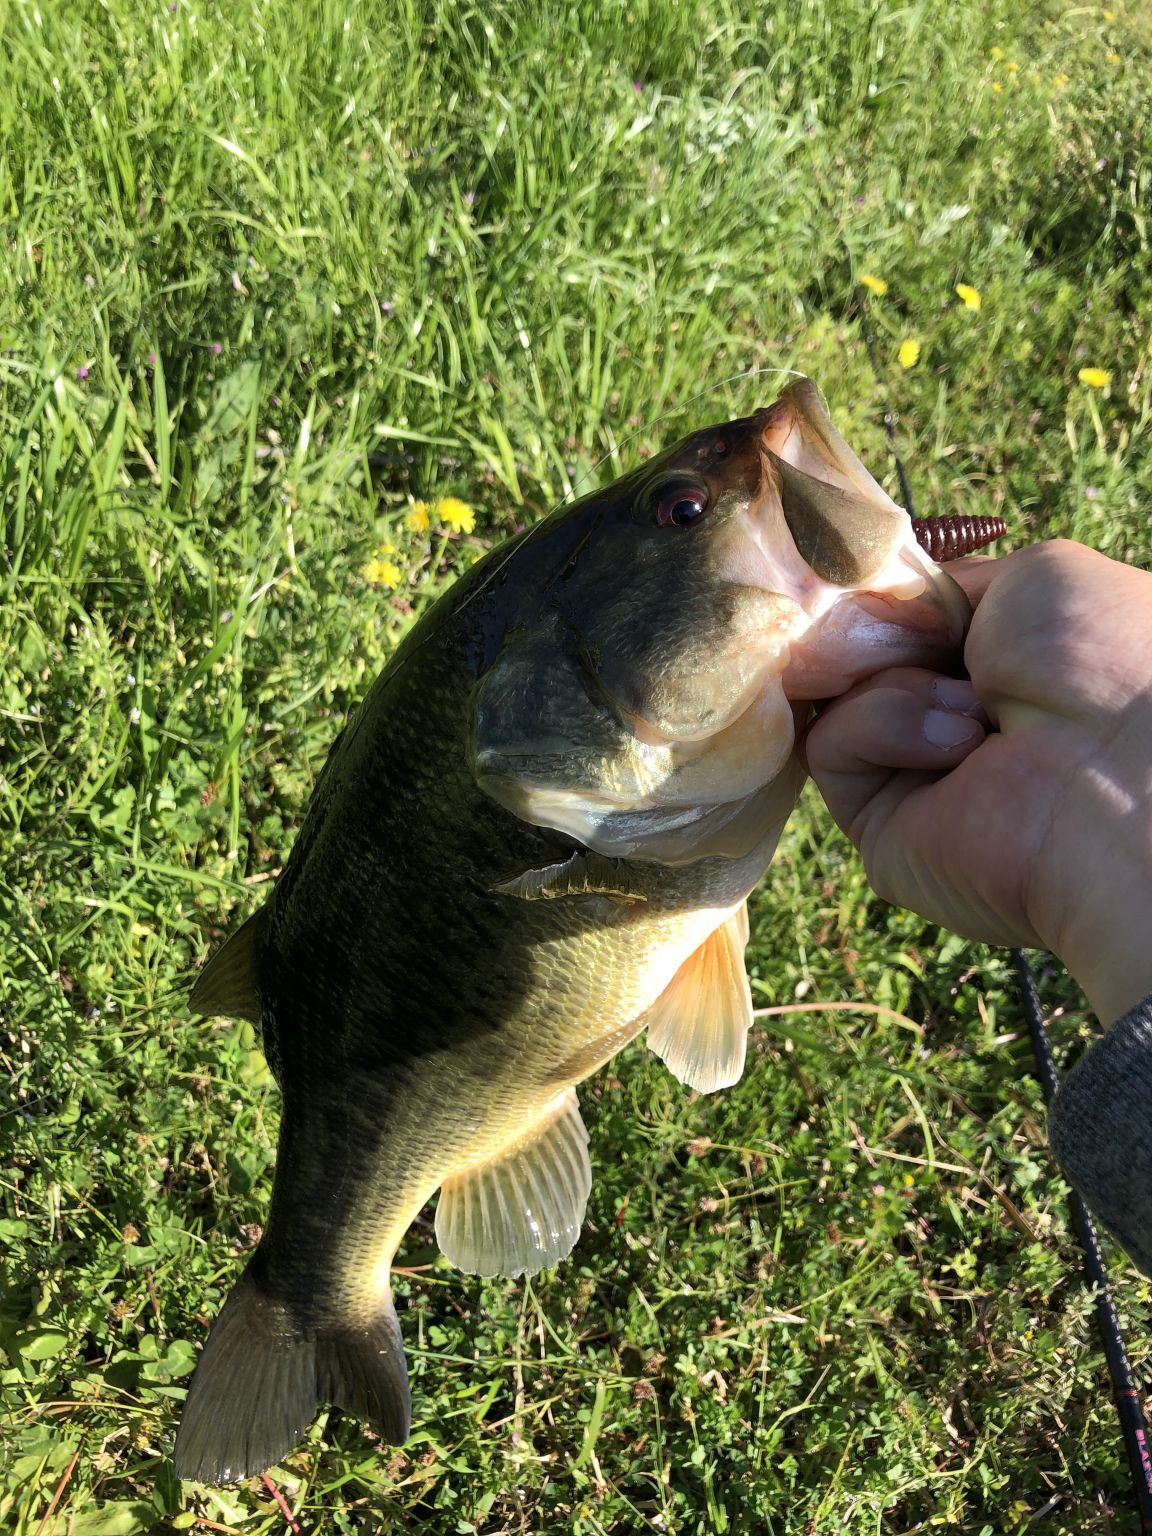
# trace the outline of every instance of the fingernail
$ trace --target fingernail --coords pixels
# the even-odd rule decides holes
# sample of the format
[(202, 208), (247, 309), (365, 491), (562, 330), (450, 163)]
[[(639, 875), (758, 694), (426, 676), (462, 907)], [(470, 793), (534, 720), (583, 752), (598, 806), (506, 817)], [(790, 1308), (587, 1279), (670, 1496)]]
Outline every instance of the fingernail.
[(934, 699), (943, 709), (958, 713), (967, 713), (980, 708), (980, 702), (971, 682), (966, 679), (957, 679), (946, 677), (938, 677), (933, 682), (931, 691)]
[(924, 715), (922, 728), (925, 739), (934, 746), (946, 749), (954, 748), (971, 741), (983, 733), (978, 722), (965, 716), (940, 710), (930, 710)]

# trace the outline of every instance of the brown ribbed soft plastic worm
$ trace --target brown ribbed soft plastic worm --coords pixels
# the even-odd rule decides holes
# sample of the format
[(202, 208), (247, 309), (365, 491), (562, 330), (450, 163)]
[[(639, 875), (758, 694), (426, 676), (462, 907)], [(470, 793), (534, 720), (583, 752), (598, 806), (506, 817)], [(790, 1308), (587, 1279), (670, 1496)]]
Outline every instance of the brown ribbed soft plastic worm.
[(1007, 525), (1002, 517), (994, 516), (940, 515), (913, 519), (913, 528), (918, 543), (936, 562), (943, 563), (970, 554), (1004, 535)]

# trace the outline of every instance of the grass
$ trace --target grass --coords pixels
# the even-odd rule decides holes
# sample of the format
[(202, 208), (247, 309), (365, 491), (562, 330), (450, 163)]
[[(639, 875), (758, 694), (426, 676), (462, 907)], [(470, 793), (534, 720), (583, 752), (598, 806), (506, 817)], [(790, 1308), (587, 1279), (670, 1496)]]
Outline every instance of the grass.
[[(889, 399), (921, 510), (1003, 511), (1014, 543), (1068, 533), (1124, 559), (1152, 559), (1151, 35), (1140, 8), (887, 5), (851, 0), (752, 9), (724, 0), (579, 0), (554, 14), (502, 0), (429, 4), (0, 0), (0, 1044), (3, 1053), (0, 1524), (22, 1536), (287, 1528), (267, 1485), (180, 1490), (168, 1466), (174, 1423), (197, 1347), (267, 1207), (278, 1103), (249, 1027), (187, 1017), (181, 1000), (195, 964), (257, 902), (283, 862), (329, 743), (415, 613), (486, 545), (686, 430), (771, 399), (781, 367), (815, 376), (848, 439), (894, 484), (880, 416)], [(841, 1006), (765, 1017), (738, 1089), (694, 1099), (637, 1046), (582, 1091), (596, 1177), (586, 1231), (571, 1261), (531, 1283), (480, 1283), (437, 1263), (427, 1212), (409, 1235), (399, 1292), (414, 1381), (416, 1433), (399, 1452), (331, 1413), (272, 1476), (303, 1529), (319, 1531), (784, 1533), (1126, 1533), (1135, 1523), (1121, 1449), (1006, 957), (955, 940), (871, 898), (851, 852), (807, 797), (754, 907), (751, 956), (761, 1003)], [(1117, 1294), (1141, 1381), (1149, 1378), (1150, 1287), (1116, 1257)], [(1041, 986), (1065, 1055), (1096, 1029), (1066, 977), (1045, 968)], [(412, 529), (411, 505), (453, 495), (477, 509), (473, 533)], [(863, 346), (862, 272), (890, 285), (868, 301), (886, 386), (876, 384)], [(363, 567), (386, 544), (396, 584), (365, 582)], [(1110, 371), (1105, 390), (1079, 383), (1081, 366)], [(911, 370), (895, 361), (907, 338), (923, 347)]]

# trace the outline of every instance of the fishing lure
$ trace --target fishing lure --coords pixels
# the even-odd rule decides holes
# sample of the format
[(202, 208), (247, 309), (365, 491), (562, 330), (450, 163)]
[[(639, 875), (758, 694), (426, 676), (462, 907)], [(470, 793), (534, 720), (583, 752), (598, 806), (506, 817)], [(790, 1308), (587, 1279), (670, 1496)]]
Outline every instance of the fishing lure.
[(918, 544), (936, 563), (944, 563), (972, 553), (1006, 534), (1005, 520), (997, 516), (939, 515), (913, 519), (913, 530)]

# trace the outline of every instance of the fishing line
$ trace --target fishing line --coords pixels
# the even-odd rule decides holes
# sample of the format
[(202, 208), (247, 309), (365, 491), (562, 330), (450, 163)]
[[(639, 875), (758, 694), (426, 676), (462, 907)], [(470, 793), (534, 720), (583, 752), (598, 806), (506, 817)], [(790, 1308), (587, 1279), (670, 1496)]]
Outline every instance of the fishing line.
[[(1152, 1532), (1152, 1456), (1142, 1406), (1113, 1299), (1095, 1226), (1080, 1193), (1070, 1188), (1069, 1205), (1072, 1223), (1082, 1250), (1085, 1280), (1094, 1294), (1095, 1315), (1102, 1342), (1143, 1533)], [(1048, 1031), (1042, 1015), (1035, 980), (1027, 958), (1020, 948), (1010, 950), (1016, 971), (1020, 997), (1028, 1023), (1031, 1043), (1046, 1107), (1050, 1109), (1060, 1081)], [(895, 414), (885, 402), (883, 422), (908, 514), (915, 517), (912, 495), (897, 443)], [(887, 383), (878, 360), (875, 335), (870, 322), (867, 297), (861, 292), (859, 304), (862, 332), (871, 366), (887, 402), (890, 398)]]

